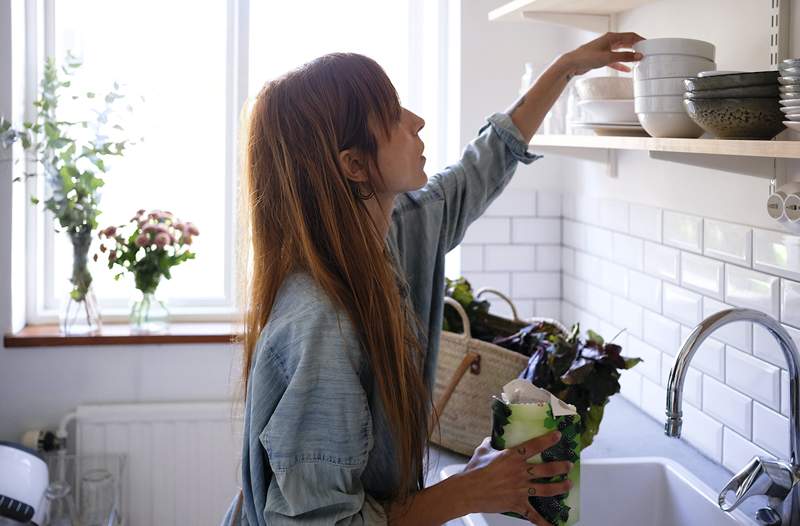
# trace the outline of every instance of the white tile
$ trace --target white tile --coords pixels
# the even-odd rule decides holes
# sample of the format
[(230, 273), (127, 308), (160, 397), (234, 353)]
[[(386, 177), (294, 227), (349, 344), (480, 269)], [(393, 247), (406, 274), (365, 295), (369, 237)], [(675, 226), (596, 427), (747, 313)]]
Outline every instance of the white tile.
[(514, 272), (512, 275), (512, 285), (513, 295), (518, 298), (535, 299), (545, 298), (550, 299), (558, 299), (561, 295), (561, 273)]
[(661, 209), (641, 205), (631, 204), (629, 210), (629, 230), (630, 234), (657, 242), (661, 242), (662, 230), (661, 224), (662, 218), (662, 213)]
[(550, 191), (543, 191), (541, 190), (537, 192), (537, 215), (540, 217), (560, 217), (562, 214), (562, 196), (560, 192)]
[(770, 315), (777, 319), (779, 314), (779, 278), (732, 265), (726, 263), (725, 276), (725, 301), (734, 305), (758, 310)]
[(781, 370), (781, 413), (785, 416), (790, 416), (791, 412), (790, 391), (789, 387), (790, 383), (788, 372)]
[[(724, 381), (725, 375), (725, 347), (723, 343), (713, 338), (706, 338), (697, 350), (691, 361), (692, 366), (705, 373), (712, 376), (720, 381)], [(685, 341), (691, 330), (682, 327), (682, 341)]]
[(486, 250), (484, 263), (485, 267), (484, 271), (531, 271), (535, 269), (535, 251), (533, 246), (507, 245), (496, 245)]
[(503, 216), (507, 217), (514, 216), (536, 216), (536, 192), (529, 189), (514, 189), (513, 191), (503, 192), (491, 203), (484, 213), (484, 216), (489, 217)]
[(613, 233), (613, 261), (639, 271), (643, 270), (644, 245), (642, 240), (628, 235), (617, 233)]
[(565, 294), (562, 299), (561, 304), (561, 315), (560, 320), (566, 327), (570, 327), (577, 322), (576, 312), (576, 308), (567, 299)]
[(792, 279), (800, 280), (800, 237), (790, 234), (758, 229), (753, 229), (753, 267), (760, 270)]
[(537, 317), (549, 318), (557, 320), (561, 320), (561, 300), (535, 300), (535, 310), (532, 314)]
[(703, 403), (702, 407), (704, 412), (722, 422), (747, 438), (751, 438), (752, 410), (752, 400), (712, 378), (706, 375), (703, 380)]
[(682, 437), (708, 457), (719, 464), (722, 459), (722, 441), (723, 425), (700, 411), (689, 404), (683, 403), (683, 418)]
[(474, 291), (475, 290), (484, 287), (494, 288), (507, 295), (511, 295), (510, 280), (510, 273), (495, 272), (491, 273), (483, 272), (463, 272), (463, 276), (469, 281)]
[(789, 459), (790, 452), (789, 439), (790, 434), (789, 429), (789, 419), (771, 410), (756, 402), (753, 411), (753, 442), (766, 449), (781, 458), (785, 459)]
[[(752, 323), (746, 322), (736, 322), (722, 327), (714, 332), (714, 337), (724, 342), (737, 348), (748, 352), (751, 350), (752, 336)], [(731, 306), (704, 296), (703, 303), (703, 315), (704, 319), (715, 313), (725, 310), (734, 308)]]
[(492, 301), (490, 308), (490, 313), (504, 318), (511, 319), (513, 316), (510, 306), (506, 303), (501, 301)]
[(599, 202), (597, 199), (582, 195), (575, 195), (575, 218), (579, 221), (590, 224), (599, 224)]
[(461, 268), (462, 272), (467, 271), (477, 271), (479, 272), (483, 270), (483, 246), (479, 245), (467, 245), (461, 244)]
[(662, 296), (662, 282), (657, 279), (635, 271), (629, 271), (629, 291), (628, 298), (632, 301), (644, 307), (657, 312), (661, 312)]
[(726, 350), (726, 383), (730, 386), (776, 410), (780, 409), (780, 369), (761, 360), (729, 347)]
[(587, 237), (586, 226), (575, 221), (565, 220), (563, 222), (563, 244), (569, 247), (576, 249), (585, 250), (587, 243)]
[(612, 300), (612, 322), (616, 325), (626, 329), (629, 334), (642, 338), (643, 329), (643, 308), (636, 304), (627, 300), (615, 296)]
[(571, 193), (563, 193), (561, 203), (562, 211), (562, 216), (565, 218), (572, 219), (572, 220), (576, 219), (576, 198), (575, 194)]
[(573, 304), (573, 306), (581, 306), (585, 305), (587, 294), (587, 289), (588, 285), (583, 281), (574, 278), (570, 276), (565, 275), (562, 277), (563, 283), (562, 282), (563, 292), (563, 299)]
[(624, 350), (624, 355), (630, 357), (637, 357), (642, 359), (643, 361), (635, 367), (636, 371), (653, 381), (659, 383), (661, 382), (661, 361), (662, 355), (661, 351), (651, 346), (632, 335), (628, 337), (628, 348)]
[[(784, 356), (776, 339), (770, 334), (768, 330), (757, 324), (753, 324), (753, 354), (757, 357), (779, 367), (786, 369), (787, 365)], [(795, 334), (793, 335), (790, 327), (785, 327), (791, 336), (798, 336), (800, 332), (794, 329)], [(795, 342), (800, 342), (796, 337)]]
[(781, 279), (781, 321), (785, 323), (800, 327), (800, 283)]
[(587, 251), (592, 254), (605, 259), (612, 259), (613, 255), (613, 241), (612, 232), (609, 230), (593, 226), (589, 226), (587, 229)]
[(721, 300), (723, 299), (724, 270), (724, 266), (721, 262), (708, 258), (692, 254), (685, 252), (681, 252), (681, 283), (685, 287)]
[(609, 261), (603, 260), (600, 267), (601, 275), (601, 284), (603, 288), (619, 296), (626, 297), (628, 293), (628, 272), (626, 268), (622, 266)]
[(643, 330), (644, 340), (654, 346), (671, 355), (675, 355), (680, 347), (681, 339), (680, 324), (645, 309), (643, 317)]
[(660, 386), (658, 381), (652, 381), (642, 376), (642, 397), (641, 406), (644, 411), (657, 421), (663, 424), (666, 420), (665, 412), (666, 406), (666, 389)]
[(512, 218), (512, 239), (513, 243), (545, 244), (561, 244), (561, 221), (558, 219), (540, 218)]
[(710, 219), (704, 219), (704, 254), (711, 257), (750, 267), (751, 261), (752, 228), (746, 226), (723, 222)]
[(605, 227), (620, 232), (628, 232), (629, 216), (629, 205), (625, 202), (613, 200), (604, 200), (600, 202), (600, 224)]
[(576, 251), (575, 254), (575, 270), (574, 274), (579, 278), (598, 284), (601, 282), (601, 259), (596, 256), (584, 252)]
[(647, 273), (655, 276), (675, 283), (679, 283), (680, 261), (679, 251), (675, 249), (649, 242), (646, 241), (644, 249), (644, 268)]
[(622, 396), (639, 407), (641, 405), (642, 397), (642, 376), (634, 370), (628, 370), (622, 372), (619, 382), (620, 382)]
[(698, 253), (702, 253), (703, 221), (701, 217), (669, 211), (664, 211), (663, 216), (663, 243), (668, 245)]
[(462, 241), (467, 244), (506, 244), (511, 242), (510, 231), (510, 219), (506, 218), (484, 218), (476, 219), (469, 227)]
[(753, 457), (775, 458), (773, 456), (753, 444), (730, 429), (724, 429), (724, 453), (722, 461), (723, 466), (733, 472), (738, 472), (748, 464)]
[(664, 315), (689, 326), (695, 326), (702, 320), (702, 297), (697, 294), (665, 282), (663, 288), (663, 313)]
[(562, 271), (571, 274), (575, 273), (575, 250), (566, 246), (562, 246), (561, 259)]
[(586, 307), (588, 311), (597, 316), (604, 317), (608, 315), (611, 311), (612, 305), (612, 298), (611, 294), (597, 286), (589, 285), (587, 288), (587, 296)]
[(536, 245), (536, 271), (561, 271), (561, 262), (562, 250), (560, 245)]
[[(524, 320), (535, 316), (536, 301), (528, 299), (524, 299), (512, 298), (516, 308), (519, 318)], [(544, 301), (550, 301), (548, 300), (541, 300)]]

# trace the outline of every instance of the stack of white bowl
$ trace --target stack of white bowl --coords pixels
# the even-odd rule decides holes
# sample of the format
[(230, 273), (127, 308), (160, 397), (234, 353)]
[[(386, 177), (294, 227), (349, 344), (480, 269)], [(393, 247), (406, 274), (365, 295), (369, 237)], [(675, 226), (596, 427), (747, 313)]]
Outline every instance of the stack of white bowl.
[(785, 115), (784, 125), (794, 131), (800, 132), (800, 59), (799, 58), (784, 60), (779, 66), (780, 76), (778, 80), (780, 84), (780, 98), (781, 110)]
[(684, 88), (683, 80), (688, 77), (695, 77), (699, 72), (716, 70), (714, 44), (698, 40), (678, 38), (659, 38), (640, 41), (633, 46), (634, 50), (642, 54), (644, 58), (634, 67), (634, 89), (635, 111), (642, 126), (652, 137), (676, 137), (697, 138), (703, 134), (703, 130), (686, 113), (683, 102)]

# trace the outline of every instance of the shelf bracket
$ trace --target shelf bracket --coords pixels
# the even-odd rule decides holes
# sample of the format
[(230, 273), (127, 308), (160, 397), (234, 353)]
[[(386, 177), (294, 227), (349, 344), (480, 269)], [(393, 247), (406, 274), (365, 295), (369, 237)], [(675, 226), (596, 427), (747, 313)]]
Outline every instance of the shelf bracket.
[(610, 26), (610, 15), (596, 15), (572, 13), (558, 13), (531, 11), (523, 11), (522, 15), (524, 19), (549, 23), (563, 26), (576, 28), (597, 33), (604, 33), (608, 31)]

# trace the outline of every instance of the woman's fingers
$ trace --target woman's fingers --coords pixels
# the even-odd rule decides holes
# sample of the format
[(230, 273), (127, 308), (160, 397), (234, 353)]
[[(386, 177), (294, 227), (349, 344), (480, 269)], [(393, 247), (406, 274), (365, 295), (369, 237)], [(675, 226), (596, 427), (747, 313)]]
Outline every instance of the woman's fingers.
[(568, 474), (574, 465), (570, 462), (566, 461), (555, 461), (553, 462), (549, 462), (531, 465), (527, 468), (525, 474), (528, 479), (536, 479), (547, 478), (555, 476)]
[(527, 497), (533, 496), (538, 497), (551, 497), (568, 493), (572, 486), (572, 482), (566, 479), (565, 481), (556, 483), (533, 483), (520, 491)]
[(526, 459), (539, 453), (549, 448), (558, 443), (561, 437), (561, 433), (557, 431), (552, 432), (522, 443), (515, 447), (507, 449), (509, 457), (515, 454)]
[(533, 524), (537, 526), (553, 526), (541, 516), (530, 503), (531, 502), (527, 501), (527, 507), (522, 514)]
[(645, 38), (633, 32), (624, 32), (622, 33), (606, 33), (607, 42), (608, 42), (612, 50), (622, 48), (629, 48)]

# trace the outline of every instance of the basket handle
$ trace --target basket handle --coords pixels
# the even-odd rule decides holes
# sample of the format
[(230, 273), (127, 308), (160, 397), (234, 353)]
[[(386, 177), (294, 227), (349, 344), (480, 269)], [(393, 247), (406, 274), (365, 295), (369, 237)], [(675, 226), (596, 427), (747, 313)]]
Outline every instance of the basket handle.
[(512, 313), (513, 321), (524, 321), (519, 318), (517, 309), (515, 305), (511, 299), (507, 296), (498, 290), (493, 288), (487, 287), (483, 287), (478, 289), (475, 295), (476, 299), (480, 299), (483, 294), (488, 292), (496, 295), (502, 299), (510, 306)]
[(461, 319), (463, 327), (463, 332), (462, 336), (465, 341), (471, 339), (471, 328), (468, 316), (466, 312), (459, 302), (445, 295), (444, 300), (445, 305), (449, 305), (455, 309), (459, 315)]

